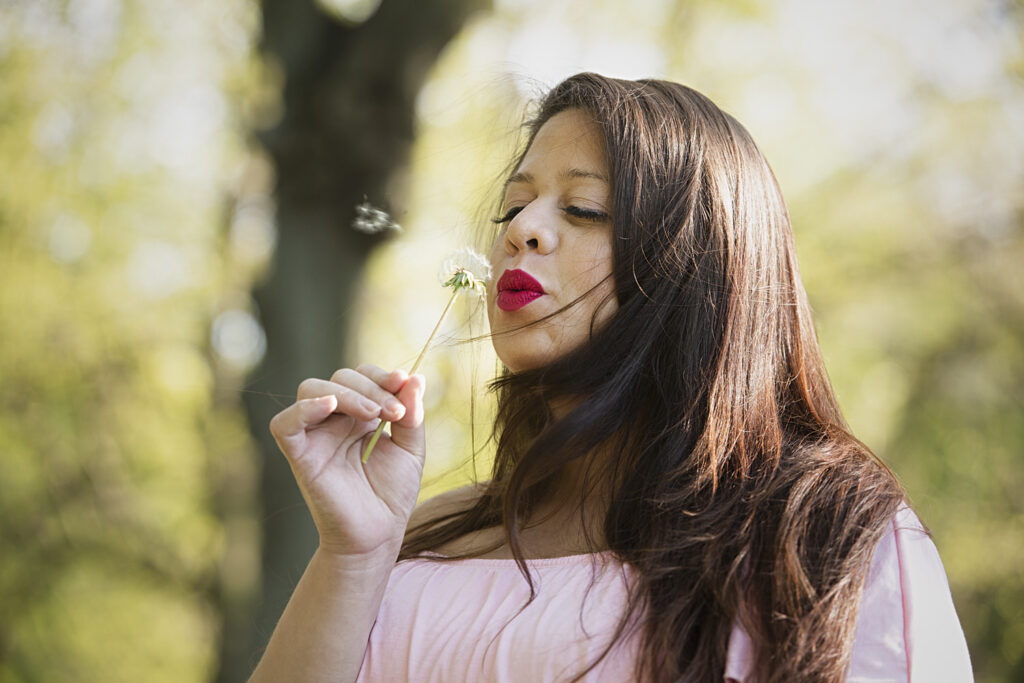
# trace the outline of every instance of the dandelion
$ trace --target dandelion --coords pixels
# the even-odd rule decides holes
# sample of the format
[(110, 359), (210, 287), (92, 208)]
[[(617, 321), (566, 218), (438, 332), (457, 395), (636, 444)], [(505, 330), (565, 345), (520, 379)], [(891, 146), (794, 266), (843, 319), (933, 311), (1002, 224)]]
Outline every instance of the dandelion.
[(367, 234), (377, 234), (388, 230), (401, 231), (401, 227), (391, 219), (388, 213), (375, 207), (364, 198), (364, 202), (356, 206), (356, 217), (353, 222), (352, 226), (355, 230)]
[(490, 264), (486, 258), (471, 248), (464, 247), (448, 255), (442, 262), (439, 272), (439, 280), (444, 287), (454, 287), (456, 292), (463, 288), (471, 288), (479, 295), (485, 295), (486, 282), (490, 280), (492, 273)]
[[(492, 273), (490, 264), (486, 258), (471, 248), (465, 247), (454, 252), (444, 259), (439, 274), (439, 279), (444, 287), (451, 287), (453, 291), (440, 317), (409, 372), (410, 375), (415, 373), (446, 317), (460, 291), (464, 290), (482, 297), (486, 291), (486, 283), (490, 280)], [(381, 420), (362, 456), (362, 461), (366, 463), (387, 422)]]

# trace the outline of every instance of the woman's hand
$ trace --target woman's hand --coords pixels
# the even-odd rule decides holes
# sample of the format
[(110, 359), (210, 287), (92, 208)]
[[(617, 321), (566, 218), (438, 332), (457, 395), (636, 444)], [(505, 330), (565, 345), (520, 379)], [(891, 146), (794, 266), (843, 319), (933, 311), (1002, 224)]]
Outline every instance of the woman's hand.
[[(322, 551), (346, 557), (374, 555), (379, 552), (397, 553), (419, 492), (425, 452), (422, 400), (426, 382), (422, 375), (409, 376), (398, 370), (389, 373), (373, 365), (362, 365), (357, 368), (337, 370), (329, 381), (309, 378), (300, 384), (296, 402), (273, 417), (269, 429), (288, 461), (319, 532)], [(362, 452), (380, 418), (391, 422), (391, 436), (382, 435), (367, 463), (361, 461)]]

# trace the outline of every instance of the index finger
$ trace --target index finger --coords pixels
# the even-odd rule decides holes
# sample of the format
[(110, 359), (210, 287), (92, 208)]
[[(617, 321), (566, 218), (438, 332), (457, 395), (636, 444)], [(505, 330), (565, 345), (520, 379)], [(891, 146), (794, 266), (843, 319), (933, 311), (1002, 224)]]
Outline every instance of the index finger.
[(338, 405), (338, 399), (334, 394), (315, 398), (305, 399), (298, 401), (274, 416), (270, 422), (270, 430), (282, 452), (291, 459), (293, 451), (300, 450), (306, 438), (306, 430), (322, 422), (335, 411)]
[[(365, 363), (357, 366), (355, 371), (365, 376), (391, 394), (396, 394), (402, 387), (408, 378), (408, 374), (404, 371), (398, 369), (389, 371), (372, 364)], [(332, 382), (341, 373), (345, 370), (339, 370), (332, 377)]]

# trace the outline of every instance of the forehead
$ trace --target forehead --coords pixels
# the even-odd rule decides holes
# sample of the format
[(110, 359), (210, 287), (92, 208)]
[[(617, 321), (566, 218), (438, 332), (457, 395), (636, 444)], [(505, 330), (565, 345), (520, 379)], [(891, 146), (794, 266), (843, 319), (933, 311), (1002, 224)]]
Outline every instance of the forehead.
[(543, 124), (534, 138), (515, 173), (508, 180), (513, 182), (525, 175), (530, 175), (536, 168), (561, 175), (567, 178), (590, 178), (607, 181), (608, 175), (603, 136), (600, 129), (589, 114), (579, 109), (571, 109), (556, 114)]

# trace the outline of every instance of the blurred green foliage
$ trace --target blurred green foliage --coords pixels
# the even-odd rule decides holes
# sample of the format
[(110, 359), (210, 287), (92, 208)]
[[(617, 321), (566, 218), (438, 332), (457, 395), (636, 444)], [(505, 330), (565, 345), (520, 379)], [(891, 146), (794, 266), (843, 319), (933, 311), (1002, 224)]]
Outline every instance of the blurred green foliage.
[[(48, 1), (0, 4), (0, 360), (0, 681), (200, 681), (214, 675), (222, 613), (252, 600), (257, 570), (254, 457), (238, 402), (242, 373), (259, 358), (261, 340), (248, 295), (273, 245), (271, 173), (246, 143), (247, 131), (273, 113), (274, 69), (251, 56), (260, 20), (253, 2)], [(1024, 418), (1024, 233), (1021, 16), (1015, 6), (979, 0), (952, 0), (937, 6), (789, 2), (679, 3), (645, 0), (632, 5), (507, 2), (477, 20), (450, 46), (420, 99), (418, 141), (410, 172), (396, 177), (396, 192), (406, 193), (405, 236), (378, 253), (353, 313), (363, 321), (351, 355), (384, 366), (409, 365), (444, 304), (445, 290), (428, 287), (445, 252), (482, 236), (497, 180), (515, 145), (524, 102), (544, 83), (585, 68), (626, 76), (663, 75), (701, 89), (749, 127), (775, 169), (793, 215), (802, 266), (830, 371), (855, 432), (897, 470), (941, 550), (980, 681), (1024, 680)], [(460, 305), (424, 369), (430, 384), (427, 496), (470, 477), (470, 442), (484, 446), (490, 407), (481, 386), (495, 369), (487, 343), (454, 343), (485, 332), (485, 321), (468, 301)]]
[[(0, 681), (174, 681), (206, 679), (215, 670), (220, 612), (232, 589), (221, 586), (221, 572), (233, 548), (224, 501), (243, 501), (252, 494), (247, 431), (234, 399), (221, 393), (240, 377), (239, 354), (220, 357), (211, 341), (211, 325), (223, 312), (245, 307), (256, 266), (231, 249), (224, 206), (245, 191), (249, 166), (242, 127), (255, 74), (250, 48), (255, 26), (255, 9), (244, 2), (175, 4), (138, 2), (17, 2), (0, 5), (0, 300), (0, 440), (3, 456), (0, 487)], [(245, 585), (244, 569), (234, 579)]]

